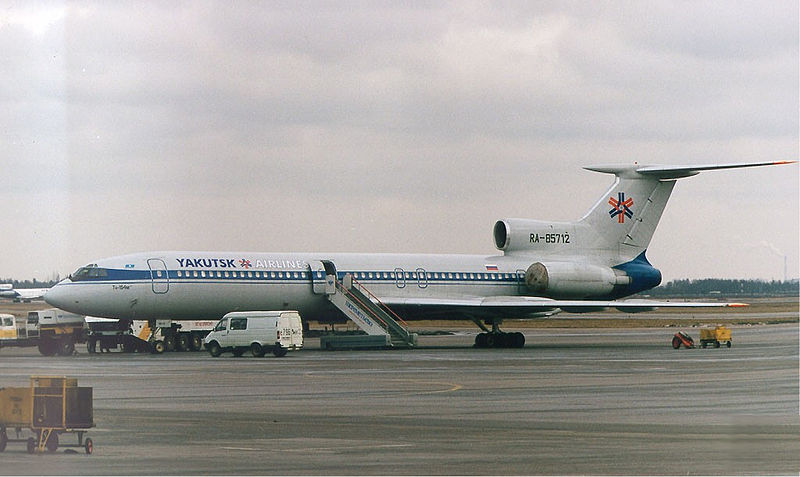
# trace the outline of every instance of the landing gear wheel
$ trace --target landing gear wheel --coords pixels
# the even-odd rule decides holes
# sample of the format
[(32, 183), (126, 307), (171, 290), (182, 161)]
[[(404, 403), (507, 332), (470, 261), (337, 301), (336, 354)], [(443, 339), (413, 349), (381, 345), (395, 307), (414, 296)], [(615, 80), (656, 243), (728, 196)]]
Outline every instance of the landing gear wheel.
[[(679, 349), (681, 345), (681, 341), (679, 338), (675, 337), (672, 340), (672, 347), (675, 349)], [(705, 347), (705, 344), (703, 344), (703, 347)]]
[(480, 334), (476, 335), (475, 341), (475, 345), (473, 345), (477, 348), (486, 348), (487, 346), (487, 333), (478, 333)]
[(220, 356), (222, 352), (221, 348), (217, 342), (213, 341), (207, 345), (207, 349), (212, 357), (218, 357)]
[(49, 436), (46, 443), (46, 448), (48, 452), (53, 453), (57, 450), (59, 443), (58, 433), (52, 432)]
[(497, 336), (493, 333), (487, 333), (485, 343), (486, 341), (486, 347), (492, 348), (497, 346)]
[(86, 438), (84, 445), (84, 448), (87, 455), (89, 455), (93, 453), (93, 442), (91, 438)]
[(288, 351), (288, 350), (284, 348), (277, 344), (273, 350), (273, 352), (274, 356), (278, 357), (282, 357), (286, 355)]
[(31, 454), (35, 453), (36, 449), (36, 443), (33, 437), (29, 437), (27, 441), (27, 451), (30, 455)]
[(262, 346), (258, 343), (252, 343), (251, 346), (251, 352), (254, 357), (262, 357), (266, 354)]
[(525, 342), (525, 337), (523, 333), (519, 332), (514, 332), (516, 333), (512, 333), (512, 337), (511, 344), (512, 342), (512, 347), (517, 348), (524, 348)]

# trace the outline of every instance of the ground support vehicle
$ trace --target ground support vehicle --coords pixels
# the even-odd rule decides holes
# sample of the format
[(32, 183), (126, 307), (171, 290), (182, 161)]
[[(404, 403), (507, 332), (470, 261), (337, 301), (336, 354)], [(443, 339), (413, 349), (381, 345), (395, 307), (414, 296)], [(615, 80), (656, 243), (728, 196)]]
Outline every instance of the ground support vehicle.
[(70, 355), (74, 352), (76, 343), (83, 343), (86, 339), (86, 328), (84, 316), (66, 312), (55, 308), (42, 310), (28, 312), (27, 319), (21, 319), (11, 315), (1, 315), (0, 320), (0, 346), (37, 346), (41, 354), (47, 356), (60, 355), (65, 356)]
[(101, 352), (108, 352), (113, 349), (118, 349), (124, 352), (150, 352), (151, 348), (146, 339), (142, 339), (134, 333), (132, 320), (122, 320), (87, 317), (86, 322), (89, 330), (87, 340), (87, 351), (91, 354)]
[(203, 320), (174, 322), (170, 320), (121, 320), (90, 318), (86, 320), (90, 330), (87, 342), (87, 350), (91, 353), (109, 351), (113, 349), (120, 349), (124, 352), (148, 352), (161, 353), (167, 351), (200, 351), (203, 346), (203, 339), (213, 328), (216, 322), (209, 320)]
[(248, 312), (232, 312), (224, 315), (214, 328), (204, 339), (205, 347), (213, 357), (218, 357), (221, 353), (229, 351), (236, 357), (242, 356), (248, 349), (254, 357), (263, 357), (267, 352), (271, 352), (277, 357), (285, 356), (289, 350), (300, 350), (303, 345), (303, 328), (300, 316), (297, 311), (252, 311)]
[(701, 347), (705, 348), (710, 344), (717, 348), (721, 347), (721, 343), (725, 343), (729, 349), (732, 345), (732, 336), (730, 328), (721, 325), (714, 328), (700, 328), (700, 339)]
[(210, 320), (183, 320), (179, 321), (163, 320), (151, 320), (146, 324), (152, 331), (148, 340), (152, 348), (153, 352), (158, 353), (176, 351), (200, 351), (203, 347), (204, 339), (214, 328), (217, 322)]
[[(0, 388), (0, 452), (4, 451), (9, 442), (26, 442), (28, 453), (43, 452), (55, 452), (59, 447), (82, 447), (88, 455), (93, 452), (93, 440), (85, 436), (86, 432), (95, 425), (93, 421), (93, 389), (89, 387), (77, 387), (77, 379), (64, 377), (31, 376), (29, 387)], [(77, 444), (65, 444), (59, 442), (59, 436), (65, 434), (73, 434), (77, 436)], [(26, 439), (20, 437), (24, 429), (29, 429), (34, 435)], [(8, 434), (9, 429), (14, 429), (16, 437), (10, 438)]]
[(675, 349), (679, 349), (682, 343), (685, 348), (694, 348), (694, 343), (693, 338), (685, 332), (679, 331), (673, 336), (672, 341), (672, 347)]

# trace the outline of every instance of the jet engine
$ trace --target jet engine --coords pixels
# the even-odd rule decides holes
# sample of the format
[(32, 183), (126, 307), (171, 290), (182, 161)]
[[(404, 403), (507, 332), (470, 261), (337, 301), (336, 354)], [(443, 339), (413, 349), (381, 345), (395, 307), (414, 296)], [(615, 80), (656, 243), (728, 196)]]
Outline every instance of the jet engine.
[(526, 284), (530, 290), (539, 294), (553, 298), (582, 298), (611, 295), (615, 287), (628, 286), (631, 282), (631, 278), (624, 271), (596, 265), (568, 262), (536, 262), (528, 267), (525, 276)]

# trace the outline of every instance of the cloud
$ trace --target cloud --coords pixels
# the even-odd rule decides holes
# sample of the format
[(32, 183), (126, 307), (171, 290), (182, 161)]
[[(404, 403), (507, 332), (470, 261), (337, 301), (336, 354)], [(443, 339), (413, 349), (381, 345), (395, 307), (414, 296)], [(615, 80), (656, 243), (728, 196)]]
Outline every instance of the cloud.
[[(304, 2), (80, 3), (33, 13), (34, 22), (0, 20), (0, 49), (3, 53), (0, 122), (4, 141), (0, 199), (25, 204), (26, 215), (14, 215), (13, 252), (1, 265), (22, 275), (29, 268), (21, 257), (42, 256), (35, 268), (57, 267), (62, 273), (93, 257), (137, 250), (169, 248), (383, 250), (381, 243), (412, 251), (492, 253), (490, 230), (495, 219), (512, 216), (564, 220), (579, 218), (607, 187), (607, 178), (579, 170), (581, 165), (614, 162), (680, 163), (788, 159), (798, 151), (798, 14), (795, 2), (749, 3), (530, 2), (500, 5), (475, 1), (446, 4), (378, 2), (334, 3)], [(706, 234), (723, 235), (722, 249), (735, 253), (723, 238), (739, 228), (775, 228), (773, 244), (788, 252), (797, 269), (797, 175), (751, 171), (681, 182), (673, 200), (682, 208), (689, 201), (703, 202), (727, 223)], [(680, 263), (702, 220), (688, 228), (670, 218), (671, 203), (664, 219), (682, 240), (656, 242), (666, 263)], [(26, 245), (24, 231), (43, 218), (56, 224), (35, 249)], [(753, 193), (768, 196), (769, 209), (747, 201)], [(690, 258), (680, 274), (705, 274)], [(341, 230), (321, 237), (314, 224)], [(761, 274), (756, 263), (742, 273)]]

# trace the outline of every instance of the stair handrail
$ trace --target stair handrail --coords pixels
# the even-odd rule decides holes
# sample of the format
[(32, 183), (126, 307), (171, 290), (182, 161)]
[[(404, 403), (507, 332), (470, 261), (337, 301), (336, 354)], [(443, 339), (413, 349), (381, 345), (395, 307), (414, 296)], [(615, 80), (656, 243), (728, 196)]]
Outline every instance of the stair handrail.
[(394, 319), (400, 323), (407, 330), (405, 330), (408, 334), (408, 324), (387, 305), (382, 302), (378, 297), (373, 294), (362, 284), (353, 276), (352, 279), (353, 283), (355, 283), (360, 291), (376, 302), (383, 310), (387, 312), (394, 317)]
[(342, 291), (346, 295), (351, 299), (361, 305), (362, 310), (365, 310), (372, 318), (377, 320), (382, 326), (386, 330), (388, 330), (389, 326), (384, 320), (367, 306), (356, 296), (346, 289), (342, 283), (338, 280), (336, 280), (336, 287)]

